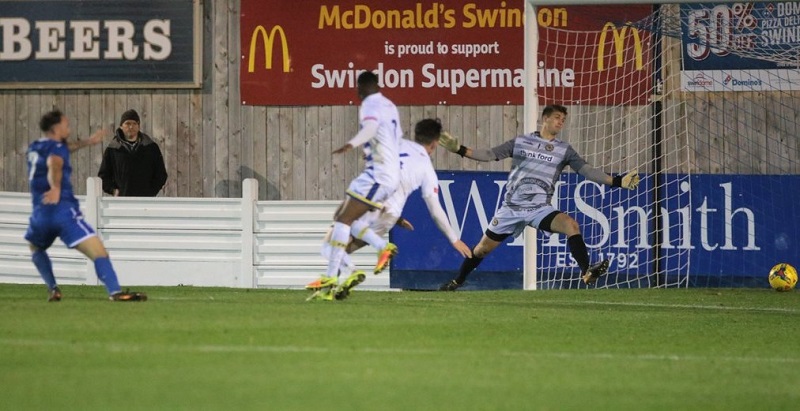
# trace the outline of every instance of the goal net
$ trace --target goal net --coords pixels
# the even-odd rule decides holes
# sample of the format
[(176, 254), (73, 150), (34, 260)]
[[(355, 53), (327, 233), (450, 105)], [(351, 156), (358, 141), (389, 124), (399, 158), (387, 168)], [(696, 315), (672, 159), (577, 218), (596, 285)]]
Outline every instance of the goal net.
[[(798, 135), (800, 112), (798, 49), (800, 42), (800, 3), (679, 4), (675, 5), (571, 6), (538, 8), (538, 105), (563, 104), (569, 109), (567, 124), (559, 137), (569, 142), (588, 163), (613, 175), (637, 169), (642, 179), (638, 190), (615, 189), (586, 180), (570, 171), (557, 187), (553, 203), (578, 221), (593, 263), (607, 258), (610, 262), (609, 274), (592, 287), (766, 286), (768, 269), (778, 262), (800, 263), (790, 247), (797, 245), (800, 218), (794, 216), (800, 170)], [(542, 232), (537, 233), (536, 288), (581, 288), (580, 271), (570, 254), (565, 237)], [(568, 25), (559, 25), (553, 16), (581, 7), (581, 21), (570, 20)]]

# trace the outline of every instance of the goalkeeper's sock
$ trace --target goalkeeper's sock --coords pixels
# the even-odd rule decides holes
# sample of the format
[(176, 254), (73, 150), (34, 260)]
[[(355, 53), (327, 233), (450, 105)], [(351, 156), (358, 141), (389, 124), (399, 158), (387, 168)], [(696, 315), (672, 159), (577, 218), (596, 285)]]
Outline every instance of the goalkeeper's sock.
[(586, 245), (581, 234), (577, 234), (572, 236), (568, 237), (567, 243), (568, 243), (571, 254), (583, 272), (587, 271), (590, 265), (590, 261)]
[[(460, 284), (464, 283), (467, 277), (474, 269), (478, 267), (483, 260), (483, 258), (473, 257), (468, 257), (470, 258), (465, 258), (459, 270), (459, 274), (455, 281)], [(474, 248), (473, 251), (473, 256), (474, 254)]]
[(378, 250), (382, 250), (388, 245), (388, 241), (378, 235), (371, 229), (367, 223), (358, 220), (353, 222), (351, 228), (351, 233), (354, 238), (361, 240)]
[(329, 255), (328, 267), (326, 273), (328, 277), (336, 278), (343, 258), (346, 253), (346, 249), (350, 236), (350, 226), (339, 222), (335, 222), (333, 227), (330, 244), (331, 248)]
[(108, 257), (99, 257), (94, 260), (94, 264), (97, 277), (99, 278), (106, 288), (109, 295), (122, 291), (117, 277), (110, 260)]
[(48, 288), (48, 290), (53, 290), (57, 286), (52, 267), (52, 263), (46, 251), (41, 249), (38, 249), (32, 253), (32, 260), (34, 264)]

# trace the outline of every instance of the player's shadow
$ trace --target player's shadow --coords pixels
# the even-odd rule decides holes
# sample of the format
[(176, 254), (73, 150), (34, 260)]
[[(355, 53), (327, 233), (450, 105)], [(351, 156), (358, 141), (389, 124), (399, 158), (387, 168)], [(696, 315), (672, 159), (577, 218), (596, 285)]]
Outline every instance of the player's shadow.
[[(249, 167), (245, 166), (240, 166), (240, 172), (242, 180), (249, 178), (253, 178), (257, 180), (259, 189), (258, 200), (280, 200), (280, 191), (277, 185), (267, 180), (267, 178)], [(228, 196), (230, 192), (230, 185), (234, 182), (230, 180), (224, 180), (217, 185), (217, 196), (220, 196), (218, 192), (222, 191), (226, 193), (224, 196)], [(228, 186), (219, 187), (224, 184)], [(241, 193), (241, 187), (240, 185), (239, 190)], [(237, 183), (241, 185), (242, 182)]]

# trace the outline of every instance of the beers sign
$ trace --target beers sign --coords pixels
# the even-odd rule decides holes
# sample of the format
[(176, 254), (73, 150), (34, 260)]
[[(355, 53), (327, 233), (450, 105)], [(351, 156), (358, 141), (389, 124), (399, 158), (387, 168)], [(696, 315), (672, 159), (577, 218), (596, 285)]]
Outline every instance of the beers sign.
[[(403, 105), (443, 104), (480, 105), (522, 104), (524, 81), (523, 58), (524, 2), (481, 0), (467, 2), (427, 1), (407, 3), (384, 0), (340, 0), (333, 3), (242, 0), (241, 31), (241, 86), (242, 105), (345, 105), (358, 103), (354, 89), (357, 76), (367, 69), (377, 74), (386, 93), (395, 103)], [(545, 100), (565, 104), (647, 104), (651, 81), (649, 34), (625, 25), (625, 21), (638, 21), (651, 13), (650, 5), (580, 6), (537, 9), (541, 37), (537, 73), (540, 97)], [(583, 30), (576, 40), (555, 42), (556, 31), (547, 28)], [(608, 94), (609, 89), (625, 91)]]
[(201, 72), (201, 13), (199, 0), (172, 1), (168, 0), (74, 1), (0, 1), (0, 73), (0, 88), (142, 88), (200, 87)]

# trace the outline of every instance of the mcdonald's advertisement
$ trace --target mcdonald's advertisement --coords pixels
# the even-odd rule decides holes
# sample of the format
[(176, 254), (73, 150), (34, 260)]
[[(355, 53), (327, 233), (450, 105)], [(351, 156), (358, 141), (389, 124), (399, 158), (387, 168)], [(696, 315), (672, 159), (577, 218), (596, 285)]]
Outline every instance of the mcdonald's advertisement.
[[(359, 103), (355, 89), (358, 74), (370, 69), (378, 75), (384, 94), (399, 105), (518, 105), (523, 103), (524, 76), (524, 2), (490, 0), (401, 2), (385, 0), (361, 0), (315, 1), (241, 0), (241, 29), (240, 90), (243, 105), (347, 105)], [(540, 34), (537, 77), (541, 102), (590, 105), (647, 104), (652, 82), (652, 56), (649, 33), (624, 24), (642, 19), (651, 13), (651, 5), (540, 7), (535, 10)], [(583, 31), (565, 35), (565, 30)]]
[(202, 8), (200, 0), (156, 0), (80, 1), (76, 0), (20, 1), (0, 1), (0, 88), (10, 89), (53, 88), (75, 89), (96, 88), (200, 88), (202, 77)]
[(772, 3), (760, 2), (756, 3), (711, 3), (681, 4), (681, 10), (683, 55), (682, 88), (686, 91), (767, 91), (782, 90), (787, 91), (800, 90), (800, 74), (796, 50), (800, 28), (800, 2), (782, 2)]

